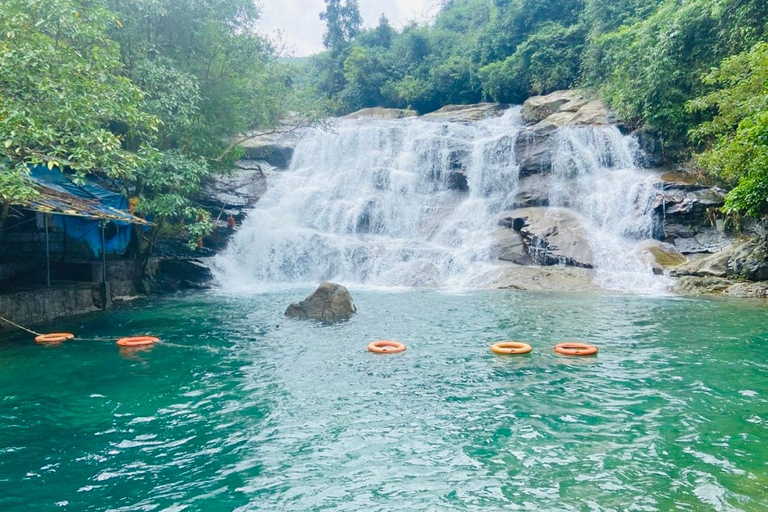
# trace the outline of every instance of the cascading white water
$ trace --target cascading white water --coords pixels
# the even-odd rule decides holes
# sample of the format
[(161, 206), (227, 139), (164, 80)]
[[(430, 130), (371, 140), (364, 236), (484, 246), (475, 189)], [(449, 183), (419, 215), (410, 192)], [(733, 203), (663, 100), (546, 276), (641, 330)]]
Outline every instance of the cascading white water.
[(557, 131), (557, 149), (553, 160), (550, 193), (550, 206), (566, 206), (585, 216), (584, 226), (587, 231), (595, 262), (597, 283), (606, 289), (655, 293), (664, 291), (669, 285), (668, 280), (654, 275), (649, 268), (649, 262), (641, 257), (638, 241), (652, 238), (654, 224), (653, 203), (658, 191), (658, 177), (637, 167), (638, 145), (634, 138), (622, 135), (616, 127), (564, 127)]
[[(523, 127), (519, 107), (508, 110), (503, 116), (468, 124), (417, 119), (390, 120), (380, 119), (339, 120), (330, 131), (316, 129), (305, 135), (297, 147), (289, 170), (278, 175), (223, 254), (216, 258), (217, 276), (224, 286), (252, 288), (267, 283), (312, 283), (327, 280), (386, 287), (407, 286), (466, 288), (485, 284), (481, 278), (496, 266), (494, 230), (500, 213), (514, 208), (520, 172), (515, 157), (515, 139)], [(558, 149), (550, 179), (550, 204), (573, 208), (585, 217), (592, 240), (599, 283), (608, 288), (647, 290), (659, 285), (635, 251), (637, 239), (651, 237), (652, 177), (634, 167), (632, 140), (611, 127), (599, 128), (564, 128), (557, 131)]]

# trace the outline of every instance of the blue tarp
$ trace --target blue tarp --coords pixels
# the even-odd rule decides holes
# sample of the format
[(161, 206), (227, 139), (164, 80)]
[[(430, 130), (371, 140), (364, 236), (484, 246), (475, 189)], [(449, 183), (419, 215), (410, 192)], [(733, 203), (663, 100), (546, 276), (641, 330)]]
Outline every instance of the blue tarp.
[[(131, 224), (128, 220), (134, 218), (128, 211), (128, 200), (122, 195), (103, 188), (87, 178), (85, 185), (77, 185), (57, 168), (50, 170), (41, 164), (30, 168), (30, 176), (33, 181), (42, 186), (63, 194), (71, 196), (87, 202), (89, 211), (95, 211), (96, 214), (102, 213), (117, 227), (115, 235), (105, 239), (105, 252), (123, 254), (127, 248), (131, 238)], [(79, 215), (62, 215), (52, 214), (55, 223), (65, 230), (66, 234), (73, 238), (86, 243), (91, 249), (96, 258), (101, 254), (101, 226), (102, 219)], [(125, 221), (115, 219), (125, 217)]]

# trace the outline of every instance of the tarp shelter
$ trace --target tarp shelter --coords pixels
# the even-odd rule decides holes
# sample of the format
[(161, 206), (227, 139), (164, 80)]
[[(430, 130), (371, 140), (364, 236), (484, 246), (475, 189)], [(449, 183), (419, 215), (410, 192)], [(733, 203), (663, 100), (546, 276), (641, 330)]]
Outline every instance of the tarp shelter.
[[(85, 242), (90, 248), (97, 259), (101, 253), (102, 261), (102, 279), (105, 289), (105, 300), (109, 301), (106, 289), (106, 253), (123, 253), (127, 249), (131, 236), (131, 223), (149, 227), (151, 223), (134, 215), (128, 211), (128, 200), (122, 195), (103, 188), (87, 177), (83, 185), (76, 184), (64, 173), (56, 167), (50, 169), (42, 165), (30, 166), (30, 178), (36, 186), (37, 194), (19, 204), (23, 208), (45, 214), (47, 281), (49, 288), (51, 283), (50, 256), (48, 230), (48, 215), (53, 216), (54, 222), (65, 230), (66, 235)], [(114, 223), (117, 229), (114, 235), (107, 239), (105, 235), (105, 225), (109, 222)]]
[[(68, 236), (84, 242), (90, 247), (95, 257), (99, 257), (103, 246), (105, 253), (124, 253), (128, 246), (131, 236), (131, 224), (151, 225), (146, 221), (129, 213), (128, 199), (122, 195), (103, 188), (87, 177), (82, 185), (75, 184), (68, 176), (55, 167), (51, 170), (41, 164), (30, 168), (30, 177), (37, 186), (39, 194), (27, 200), (23, 206), (31, 210), (51, 214), (55, 223), (64, 229)], [(102, 239), (102, 230), (105, 222), (113, 222), (117, 228), (112, 237)]]

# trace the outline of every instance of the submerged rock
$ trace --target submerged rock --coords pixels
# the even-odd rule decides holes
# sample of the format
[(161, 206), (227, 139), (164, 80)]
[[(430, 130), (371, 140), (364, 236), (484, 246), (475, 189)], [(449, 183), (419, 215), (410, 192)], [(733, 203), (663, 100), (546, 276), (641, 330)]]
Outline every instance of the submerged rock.
[(301, 302), (291, 304), (286, 310), (285, 315), (294, 318), (334, 321), (346, 320), (356, 312), (356, 308), (350, 293), (344, 286), (324, 281), (311, 295)]

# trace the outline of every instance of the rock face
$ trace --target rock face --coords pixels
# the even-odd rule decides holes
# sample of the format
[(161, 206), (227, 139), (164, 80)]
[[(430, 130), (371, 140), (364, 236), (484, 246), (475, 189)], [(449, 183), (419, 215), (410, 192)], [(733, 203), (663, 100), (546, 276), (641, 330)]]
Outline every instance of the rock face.
[[(518, 232), (524, 244), (525, 251), (533, 263), (544, 266), (563, 265), (590, 268), (594, 267), (592, 251), (580, 219), (574, 212), (563, 208), (522, 208), (502, 215), (499, 222), (500, 226)], [(518, 250), (511, 240), (501, 241), (503, 247), (507, 248), (507, 254), (513, 254)], [(516, 257), (506, 259), (513, 262)]]
[(525, 101), (523, 105), (522, 115), (524, 120), (529, 123), (544, 122), (557, 126), (578, 125), (606, 125), (614, 123), (615, 119), (604, 103), (585, 90), (566, 90), (556, 92), (543, 96), (534, 96)]
[(265, 133), (245, 140), (240, 145), (245, 154), (245, 159), (249, 160), (266, 162), (270, 165), (278, 169), (286, 169), (289, 167), (293, 154), (295, 148), (308, 128), (287, 125), (272, 133)]
[(548, 206), (550, 200), (549, 195), (550, 183), (545, 176), (539, 175), (530, 175), (520, 179), (514, 200), (514, 205), (516, 208)]
[(711, 253), (721, 251), (732, 244), (733, 236), (719, 230), (711, 225), (708, 212), (723, 205), (725, 200), (725, 191), (715, 187), (711, 188), (697, 183), (691, 176), (680, 173), (660, 173), (661, 185), (653, 207), (659, 220), (660, 231), (656, 237), (674, 245), (682, 254)]
[(535, 263), (530, 256), (524, 240), (519, 231), (504, 227), (497, 227), (495, 233), (497, 243), (495, 247), (495, 255), (498, 260), (510, 262), (519, 265), (531, 265)]
[(333, 322), (348, 319), (356, 312), (356, 307), (350, 294), (345, 287), (335, 283), (325, 282), (320, 285), (317, 290), (304, 300), (290, 305), (285, 313), (286, 316), (294, 318), (320, 320)]
[(556, 132), (559, 127), (568, 126), (605, 126), (615, 122), (614, 117), (606, 105), (586, 91), (574, 90), (570, 91), (560, 91), (544, 96), (535, 96), (525, 101), (522, 112), (523, 120), (532, 125), (521, 130), (515, 142), (515, 154), (520, 167), (520, 176), (527, 176), (537, 173), (544, 173), (550, 170), (557, 147)]
[(676, 276), (729, 278), (750, 281), (768, 281), (768, 242), (760, 238), (741, 240), (725, 249), (711, 254), (701, 254), (691, 257), (687, 263), (675, 269), (672, 275)]
[(459, 122), (469, 122), (476, 121), (492, 117), (500, 116), (508, 106), (496, 103), (478, 103), (480, 104), (460, 105), (447, 105), (436, 111), (422, 116), (422, 119), (429, 120)]
[(179, 290), (200, 289), (209, 289), (213, 280), (213, 275), (205, 259), (161, 259), (158, 264), (158, 269), (152, 281), (152, 285), (155, 292), (161, 294), (174, 292)]
[(417, 111), (406, 109), (400, 109), (377, 107), (371, 108), (364, 108), (341, 118), (343, 119), (380, 118), (383, 119), (399, 119), (409, 117), (413, 117), (417, 115)]
[(543, 122), (532, 127), (527, 127), (520, 131), (515, 142), (515, 154), (519, 167), (520, 176), (524, 177), (532, 174), (550, 172), (556, 149), (556, 125), (547, 122)]
[(236, 162), (236, 167), (230, 175), (216, 176), (202, 186), (201, 202), (209, 209), (216, 209), (225, 208), (225, 214), (231, 213), (236, 216), (243, 215), (243, 210), (252, 207), (266, 191), (267, 185), (264, 169), (269, 167), (267, 163), (248, 160), (240, 160)]

